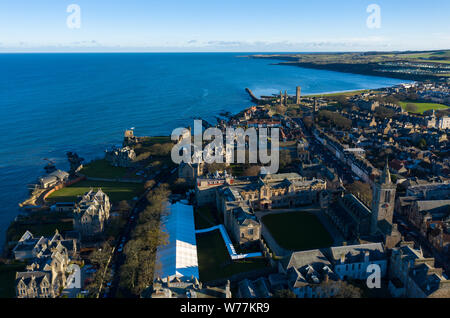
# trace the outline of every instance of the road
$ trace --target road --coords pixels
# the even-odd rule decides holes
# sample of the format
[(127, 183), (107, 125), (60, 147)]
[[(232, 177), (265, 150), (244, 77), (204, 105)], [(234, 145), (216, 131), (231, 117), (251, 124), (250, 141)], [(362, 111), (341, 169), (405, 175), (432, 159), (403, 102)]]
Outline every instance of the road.
[(139, 214), (145, 209), (148, 203), (146, 196), (148, 192), (156, 188), (160, 184), (165, 182), (178, 170), (174, 169), (174, 170), (165, 172), (161, 171), (154, 179), (156, 183), (152, 188), (146, 190), (135, 205), (132, 211), (128, 222), (121, 234), (120, 238), (117, 242), (115, 250), (111, 264), (111, 268), (114, 274), (111, 282), (109, 282), (109, 289), (100, 296), (106, 298), (114, 298), (118, 290), (120, 278), (120, 267), (124, 264), (125, 260), (125, 256), (123, 252), (123, 246), (127, 243), (130, 238), (132, 232), (136, 226), (139, 218)]
[[(397, 223), (400, 221), (407, 225), (407, 228), (399, 225), (399, 230), (403, 236), (412, 240), (422, 248), (425, 257), (434, 257), (435, 259), (436, 267), (440, 267), (444, 269), (445, 274), (448, 276), (450, 272), (449, 258), (438, 251), (435, 247), (431, 245), (429, 241), (419, 233), (418, 229), (414, 227), (414, 225), (410, 224), (408, 220), (401, 216), (394, 214), (394, 222)], [(306, 130), (302, 120), (298, 118), (296, 121), (301, 127), (310, 145), (310, 152), (318, 155), (326, 165), (334, 168), (345, 184), (352, 183), (354, 182), (355, 177), (346, 165), (345, 165), (336, 158)]]
[(299, 118), (295, 118), (294, 121), (299, 124), (309, 144), (309, 149), (310, 153), (316, 155), (329, 167), (333, 168), (337, 174), (342, 180), (344, 184), (349, 184), (354, 182), (356, 177), (348, 166), (339, 160), (324, 146), (315, 139), (308, 131), (304, 125), (303, 121)]

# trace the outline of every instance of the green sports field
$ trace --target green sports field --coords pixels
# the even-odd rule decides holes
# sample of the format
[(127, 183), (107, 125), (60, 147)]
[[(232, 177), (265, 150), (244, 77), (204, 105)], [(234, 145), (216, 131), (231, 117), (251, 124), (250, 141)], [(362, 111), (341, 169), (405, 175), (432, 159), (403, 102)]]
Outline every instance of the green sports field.
[[(433, 109), (437, 110), (450, 108), (449, 107), (449, 106), (444, 105), (435, 103), (431, 103), (413, 102), (400, 102), (400, 106), (406, 111), (413, 113), (419, 113), (421, 114), (426, 111)], [(412, 110), (411, 108), (412, 105)]]
[(130, 200), (144, 192), (143, 184), (139, 183), (112, 182), (98, 181), (91, 181), (85, 180), (68, 187), (63, 188), (51, 194), (46, 200), (50, 202), (73, 202), (77, 200), (77, 197), (89, 191), (91, 188), (95, 190), (99, 188), (108, 195), (111, 201), (115, 202), (123, 200)]
[(243, 273), (263, 268), (268, 266), (264, 258), (251, 258), (240, 260), (231, 260), (224, 242), (219, 230), (213, 231), (196, 235), (200, 281), (206, 282), (218, 279), (223, 279), (239, 273)]
[(307, 212), (301, 211), (303, 212), (290, 212), (279, 214), (273, 214), (267, 215), (262, 218), (262, 221), (278, 244), (283, 248), (290, 250), (298, 251), (329, 247), (333, 244), (333, 239), (315, 215)]

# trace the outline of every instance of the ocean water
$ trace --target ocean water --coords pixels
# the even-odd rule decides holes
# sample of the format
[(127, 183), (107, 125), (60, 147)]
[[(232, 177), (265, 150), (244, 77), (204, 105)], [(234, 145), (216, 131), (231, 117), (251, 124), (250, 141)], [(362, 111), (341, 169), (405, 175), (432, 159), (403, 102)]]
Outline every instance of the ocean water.
[(124, 53), (118, 54), (0, 54), (0, 247), (4, 244), (6, 228), (19, 212), (18, 203), (24, 200), (28, 193), (27, 186), (44, 173), (45, 158), (55, 160), (58, 168), (67, 169), (65, 151), (74, 151), (86, 159), (100, 157), (107, 146), (120, 143), (125, 129), (135, 127), (136, 135), (154, 135), (169, 134), (175, 127), (186, 127), (193, 124), (193, 118), (201, 117), (214, 124), (216, 115), (224, 111), (235, 113), (252, 104), (244, 89), (248, 87), (257, 95), (270, 95), (286, 89), (293, 95), (298, 84), (302, 87), (302, 94), (307, 94), (383, 87), (398, 84), (400, 80), (286, 66), (271, 65), (276, 61), (244, 58), (244, 54), (220, 53), (183, 53), (163, 54)]

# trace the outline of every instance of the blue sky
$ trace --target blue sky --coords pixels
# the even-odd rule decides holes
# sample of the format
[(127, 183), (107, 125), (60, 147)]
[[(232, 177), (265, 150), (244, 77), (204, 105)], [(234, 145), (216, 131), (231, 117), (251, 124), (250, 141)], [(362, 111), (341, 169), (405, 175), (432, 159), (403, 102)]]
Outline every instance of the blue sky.
[[(450, 0), (340, 0), (238, 0), (159, 0), (0, 0), (0, 52), (23, 51), (48, 51), (52, 52), (67, 51), (226, 51), (246, 52), (253, 51), (337, 51), (450, 49)], [(66, 20), (69, 15), (66, 10), (70, 4), (78, 4), (81, 10), (81, 28), (71, 29), (67, 27)], [(367, 28), (366, 21), (369, 15), (365, 9), (371, 4), (378, 4), (381, 10), (381, 28)]]

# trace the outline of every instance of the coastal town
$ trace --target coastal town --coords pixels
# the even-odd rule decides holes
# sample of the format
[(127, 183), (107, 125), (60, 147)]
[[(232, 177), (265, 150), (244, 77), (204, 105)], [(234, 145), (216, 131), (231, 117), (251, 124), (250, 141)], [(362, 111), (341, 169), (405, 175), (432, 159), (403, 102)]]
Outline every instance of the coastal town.
[[(450, 298), (450, 170), (448, 134), (450, 130), (450, 80), (412, 82), (382, 89), (302, 96), (299, 85), (294, 94), (283, 93), (258, 97), (247, 89), (254, 105), (238, 113), (219, 118), (216, 124), (208, 125), (223, 131), (228, 128), (279, 129), (279, 172), (268, 174), (261, 163), (209, 163), (199, 160), (175, 164), (170, 158), (175, 141), (168, 136), (136, 136), (133, 128), (126, 130), (122, 144), (106, 150), (102, 158), (87, 162), (76, 153), (67, 152), (69, 171), (59, 170), (51, 160), (45, 168), (46, 173), (30, 189), (30, 197), (19, 205), (24, 211), (9, 227), (0, 269), (5, 286), (0, 290), (6, 297), (29, 298), (111, 298), (120, 297), (161, 298), (359, 298), (386, 297), (411, 298)], [(374, 286), (368, 283), (374, 277)]]

